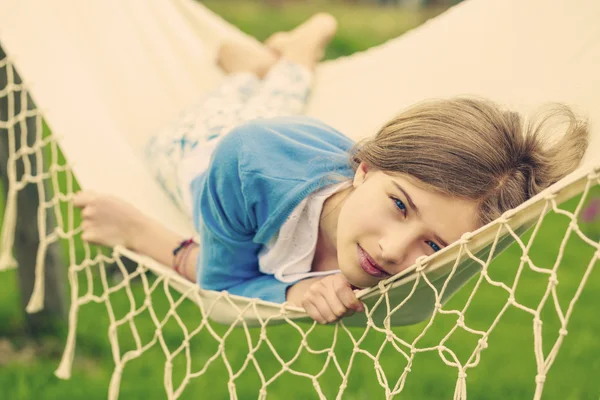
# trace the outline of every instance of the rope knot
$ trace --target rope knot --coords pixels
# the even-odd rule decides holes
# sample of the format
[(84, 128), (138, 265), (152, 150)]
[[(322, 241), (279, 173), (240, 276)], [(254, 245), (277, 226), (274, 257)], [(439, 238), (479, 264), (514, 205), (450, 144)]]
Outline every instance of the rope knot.
[(578, 225), (577, 221), (571, 221), (569, 225), (569, 227), (571, 230), (575, 230), (576, 231), (578, 227)]
[[(280, 312), (284, 315), (288, 313), (287, 306), (290, 304), (286, 302), (280, 304)], [(256, 299), (252, 299), (254, 300), (252, 304), (255, 305), (257, 304), (259, 299), (257, 297)]]
[(384, 281), (379, 281), (378, 283), (378, 287), (381, 293), (383, 294), (387, 293), (388, 289), (388, 287), (386, 286)]
[(501, 215), (496, 221), (501, 224), (507, 224), (509, 220), (509, 218), (505, 215)]
[(520, 261), (524, 263), (530, 263), (531, 261), (530, 257), (526, 254), (520, 257)]
[(423, 264), (423, 260), (428, 257), (423, 255), (423, 256), (418, 257), (415, 262), (417, 266), (416, 271), (419, 272), (423, 271), (425, 269), (426, 265)]
[(559, 330), (559, 334), (562, 336), (566, 336), (568, 333), (568, 331), (566, 329), (562, 328)]
[(557, 278), (555, 273), (554, 272), (550, 275), (549, 279), (549, 283), (553, 285), (554, 286), (556, 286), (559, 282)]
[(546, 378), (546, 376), (542, 374), (538, 374), (535, 379), (537, 384), (543, 384), (545, 382)]
[(466, 244), (470, 241), (472, 237), (472, 233), (468, 232), (466, 232), (460, 237), (459, 242), (462, 245)]
[(466, 379), (467, 375), (465, 372), (461, 371), (459, 371), (458, 376), (458, 378), (463, 380)]
[(482, 349), (486, 349), (488, 346), (487, 340), (484, 338), (483, 338), (478, 341), (478, 343), (480, 348)]

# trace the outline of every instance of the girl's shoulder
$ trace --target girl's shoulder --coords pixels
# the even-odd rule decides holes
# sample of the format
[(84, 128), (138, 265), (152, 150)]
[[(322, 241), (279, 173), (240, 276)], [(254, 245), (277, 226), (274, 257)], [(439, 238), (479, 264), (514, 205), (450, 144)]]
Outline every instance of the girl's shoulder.
[(251, 235), (256, 243), (266, 243), (281, 226), (291, 211), (309, 194), (327, 185), (339, 182), (340, 177), (351, 179), (352, 173), (349, 160), (349, 152), (353, 145), (352, 141), (340, 132), (318, 120), (305, 117), (287, 117), (257, 120), (238, 126), (219, 141), (212, 155), (209, 169), (192, 183), (192, 196), (201, 215), (196, 215), (195, 220), (216, 224), (223, 220), (222, 216), (214, 217), (218, 211), (235, 221), (234, 228)]
[(289, 116), (264, 119), (257, 119), (243, 124), (232, 130), (228, 135), (234, 136), (236, 141), (254, 150), (260, 150), (271, 151), (279, 149), (294, 148), (298, 150), (305, 148), (329, 151), (349, 151), (354, 144), (352, 140), (336, 129), (317, 119), (305, 116)]
[(254, 120), (235, 128), (223, 141), (231, 141), (230, 146), (237, 146), (239, 172), (250, 173), (256, 173), (279, 179), (304, 180), (336, 170), (343, 168), (348, 164), (348, 155), (354, 143), (346, 136), (332, 127), (314, 118), (296, 116)]
[(238, 126), (232, 130), (219, 141), (212, 155), (210, 170), (227, 168), (234, 170), (239, 174), (260, 174), (280, 179), (303, 180), (327, 172), (343, 169), (348, 165), (349, 153), (354, 144), (351, 139), (332, 127), (314, 118), (294, 116), (254, 120)]

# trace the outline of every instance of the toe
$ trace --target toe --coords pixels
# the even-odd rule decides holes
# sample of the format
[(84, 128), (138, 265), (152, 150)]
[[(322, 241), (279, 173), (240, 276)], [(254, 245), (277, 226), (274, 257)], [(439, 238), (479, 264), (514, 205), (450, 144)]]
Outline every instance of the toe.
[(285, 32), (276, 32), (268, 38), (264, 43), (267, 47), (278, 52), (280, 52), (287, 42), (289, 37), (289, 34)]

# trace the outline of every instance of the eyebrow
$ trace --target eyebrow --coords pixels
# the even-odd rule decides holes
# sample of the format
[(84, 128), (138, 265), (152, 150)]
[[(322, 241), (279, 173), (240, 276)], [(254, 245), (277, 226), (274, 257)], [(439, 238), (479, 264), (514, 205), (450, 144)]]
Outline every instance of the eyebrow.
[[(397, 189), (403, 193), (407, 200), (410, 206), (420, 218), (421, 215), (420, 212), (418, 208), (414, 203), (412, 199), (408, 193), (397, 183), (397, 182), (393, 181), (391, 182), (395, 185)], [(438, 235), (434, 234), (434, 239), (441, 243), (444, 247), (448, 247), (448, 243), (439, 237)]]

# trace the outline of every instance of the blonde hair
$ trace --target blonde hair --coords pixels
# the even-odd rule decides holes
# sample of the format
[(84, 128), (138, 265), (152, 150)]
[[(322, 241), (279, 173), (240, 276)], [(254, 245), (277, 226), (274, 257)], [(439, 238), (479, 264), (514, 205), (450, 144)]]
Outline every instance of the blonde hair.
[[(504, 110), (491, 101), (475, 98), (456, 98), (445, 100), (435, 100), (417, 104), (406, 110), (383, 126), (373, 138), (357, 144), (351, 154), (351, 162), (355, 170), (360, 162), (387, 173), (405, 175), (416, 179), (424, 188), (448, 195), (477, 201), (479, 205), (479, 222), (484, 225), (499, 217), (503, 212), (519, 205), (571, 172), (579, 165), (588, 145), (588, 133), (587, 122), (578, 118), (569, 107), (557, 104), (543, 112), (525, 125), (520, 115), (516, 112)], [(566, 118), (568, 125), (564, 134), (554, 142), (550, 134), (553, 129), (560, 127), (555, 118)]]

